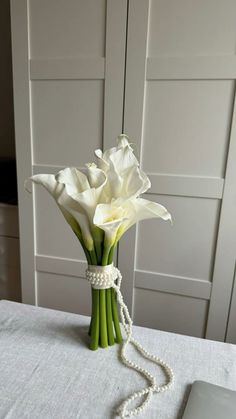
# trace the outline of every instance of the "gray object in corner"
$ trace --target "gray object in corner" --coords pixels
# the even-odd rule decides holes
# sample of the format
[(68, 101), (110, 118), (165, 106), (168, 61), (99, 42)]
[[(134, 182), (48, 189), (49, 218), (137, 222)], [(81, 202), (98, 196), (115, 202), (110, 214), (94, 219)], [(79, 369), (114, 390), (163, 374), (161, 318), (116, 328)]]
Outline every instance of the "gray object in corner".
[(183, 417), (182, 419), (236, 419), (236, 392), (222, 387), (205, 382), (201, 381), (195, 381), (193, 384)]

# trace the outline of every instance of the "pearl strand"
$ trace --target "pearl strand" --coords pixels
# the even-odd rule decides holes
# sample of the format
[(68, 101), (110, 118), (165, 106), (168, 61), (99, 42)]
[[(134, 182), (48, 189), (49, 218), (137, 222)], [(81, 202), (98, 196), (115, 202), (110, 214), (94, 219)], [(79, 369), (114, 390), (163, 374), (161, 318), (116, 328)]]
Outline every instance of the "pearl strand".
[[(160, 358), (150, 353), (138, 342), (132, 337), (132, 320), (129, 314), (128, 308), (124, 302), (120, 289), (121, 286), (122, 276), (118, 268), (114, 267), (113, 264), (103, 267), (90, 265), (86, 271), (86, 277), (94, 288), (101, 289), (105, 289), (111, 287), (115, 289), (120, 309), (121, 322), (126, 334), (126, 339), (122, 344), (120, 356), (124, 365), (140, 373), (150, 384), (150, 385), (137, 392), (135, 392), (124, 401), (119, 407), (118, 412), (121, 419), (122, 419), (140, 414), (145, 408), (149, 402), (153, 393), (160, 393), (168, 390), (172, 385), (174, 381), (174, 374), (170, 366)], [(167, 378), (167, 383), (159, 386), (156, 383), (155, 377), (151, 374), (148, 371), (129, 359), (126, 354), (126, 348), (130, 342), (142, 356), (160, 366), (164, 371)], [(140, 398), (146, 395), (145, 399), (140, 406), (130, 410), (127, 409), (128, 404), (138, 398)], [(117, 278), (117, 285), (114, 283)]]
[(89, 265), (86, 271), (86, 278), (91, 284), (95, 289), (105, 289), (113, 287), (114, 282), (116, 279), (116, 272), (114, 269), (114, 267), (112, 263), (111, 265), (103, 266)]

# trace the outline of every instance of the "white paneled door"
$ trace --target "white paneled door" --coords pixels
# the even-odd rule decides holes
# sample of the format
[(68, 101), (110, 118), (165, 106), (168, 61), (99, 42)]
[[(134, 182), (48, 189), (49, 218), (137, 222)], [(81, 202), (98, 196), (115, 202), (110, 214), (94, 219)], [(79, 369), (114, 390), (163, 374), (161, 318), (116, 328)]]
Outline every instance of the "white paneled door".
[[(226, 335), (236, 256), (236, 167), (235, 163), (236, 147), (235, 111), (236, 45), (236, 2), (229, 0), (225, 1), (151, 0), (129, 0), (124, 128), (137, 142), (143, 169), (150, 175), (152, 186), (148, 198), (166, 206), (173, 215), (173, 226), (154, 220), (142, 222), (121, 244), (119, 254), (119, 265), (125, 277), (130, 278), (125, 287), (135, 324), (202, 337), (224, 340)], [(232, 335), (232, 325), (236, 321), (235, 302), (231, 306), (231, 317), (228, 341)]]
[(66, 166), (82, 166), (93, 159), (93, 151), (97, 148), (110, 147), (122, 130), (125, 57), (127, 10), (127, 0), (118, 1), (114, 0), (12, 0), (11, 6), (14, 79), (15, 119), (20, 217), (22, 292), (24, 302), (86, 314), (90, 314), (90, 286), (83, 280), (86, 265), (84, 256), (79, 244), (50, 196), (39, 187), (34, 188), (33, 198), (24, 191), (24, 180), (32, 174), (41, 173), (54, 173)]
[(236, 2), (231, 0), (178, 1), (172, 0), (22, 0), (11, 0), (16, 138), (20, 216), (21, 258), (23, 298), (25, 302), (86, 314), (90, 312), (90, 290), (83, 278), (86, 264), (82, 251), (52, 200), (44, 190), (35, 187), (32, 198), (23, 189), (24, 179), (35, 173), (54, 173), (64, 166), (81, 166), (91, 159), (92, 150), (99, 147), (106, 148), (114, 144), (115, 138), (124, 130), (137, 145), (142, 167), (150, 176), (152, 187), (146, 197), (167, 206), (173, 217), (173, 226), (158, 220), (149, 220), (132, 229), (120, 243), (117, 261), (124, 277), (123, 292), (136, 324), (202, 337), (232, 341), (234, 335), (235, 299), (232, 295), (236, 248), (236, 167), (234, 163), (236, 153), (235, 98), (236, 57)]

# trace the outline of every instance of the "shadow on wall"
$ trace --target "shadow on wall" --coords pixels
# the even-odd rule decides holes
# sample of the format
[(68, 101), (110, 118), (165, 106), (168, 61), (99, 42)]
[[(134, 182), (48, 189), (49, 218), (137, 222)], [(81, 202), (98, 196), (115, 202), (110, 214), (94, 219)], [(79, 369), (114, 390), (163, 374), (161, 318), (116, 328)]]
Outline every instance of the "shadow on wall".
[(0, 202), (15, 205), (17, 204), (17, 179), (16, 174), (15, 151), (14, 124), (13, 86), (12, 71), (11, 29), (10, 16), (10, 0), (0, 0), (0, 49), (1, 53), (0, 70), (0, 152)]
[(10, 0), (0, 0), (0, 49), (1, 53), (0, 68), (0, 116), (1, 114), (0, 123), (0, 158), (9, 158), (14, 159), (15, 157), (14, 124), (13, 95), (12, 68), (11, 36), (10, 11)]

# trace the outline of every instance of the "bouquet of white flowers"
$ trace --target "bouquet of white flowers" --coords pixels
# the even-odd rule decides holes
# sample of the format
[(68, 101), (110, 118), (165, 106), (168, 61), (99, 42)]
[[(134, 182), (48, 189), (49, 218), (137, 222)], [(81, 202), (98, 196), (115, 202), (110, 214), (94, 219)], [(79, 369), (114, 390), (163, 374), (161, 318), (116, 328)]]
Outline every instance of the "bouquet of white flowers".
[[(127, 136), (123, 134), (118, 137), (117, 146), (107, 150), (103, 153), (100, 149), (95, 151), (97, 163), (88, 163), (82, 172), (75, 167), (62, 169), (57, 175), (47, 174), (34, 175), (30, 178), (34, 183), (43, 185), (55, 200), (66, 220), (79, 240), (84, 250), (89, 265), (85, 275), (92, 285), (92, 312), (89, 333), (91, 337), (90, 344), (90, 349), (95, 350), (100, 346), (104, 348), (117, 342), (122, 343), (117, 303), (120, 305), (120, 315), (126, 337), (121, 350), (121, 358), (124, 364), (142, 374), (150, 382), (149, 386), (133, 394), (120, 405), (119, 412), (122, 418), (138, 414), (143, 410), (154, 392), (158, 393), (166, 390), (172, 385), (174, 376), (172, 370), (164, 361), (145, 350), (132, 336), (132, 321), (120, 291), (120, 286), (122, 277), (120, 272), (113, 264), (114, 251), (120, 238), (129, 228), (140, 220), (157, 217), (166, 220), (171, 220), (171, 216), (163, 205), (141, 198), (140, 195), (146, 192), (151, 186), (150, 181), (145, 173), (140, 169), (139, 164)], [(128, 343), (132, 343), (144, 358), (151, 360), (162, 367), (166, 374), (167, 380), (166, 384), (158, 386), (154, 377), (147, 371), (128, 359), (125, 350)], [(132, 410), (127, 410), (127, 404), (137, 398), (144, 398), (144, 400), (139, 407)]]
[[(149, 178), (139, 167), (139, 163), (133, 152), (131, 145), (127, 136), (123, 134), (117, 138), (117, 146), (105, 151), (97, 150), (95, 152), (97, 163), (87, 163), (83, 172), (74, 167), (66, 168), (55, 175), (49, 174), (41, 174), (35, 175), (30, 178), (33, 182), (43, 185), (55, 200), (65, 218), (78, 238), (84, 250), (89, 265), (104, 266), (112, 264), (114, 251), (120, 238), (129, 228), (140, 220), (156, 217), (171, 221), (171, 217), (166, 208), (157, 203), (141, 198), (140, 195), (146, 192), (151, 186)], [(102, 289), (92, 287), (92, 313), (89, 333), (91, 337), (90, 348), (96, 350), (99, 344), (103, 348), (123, 340), (120, 329), (116, 298), (113, 287)]]

